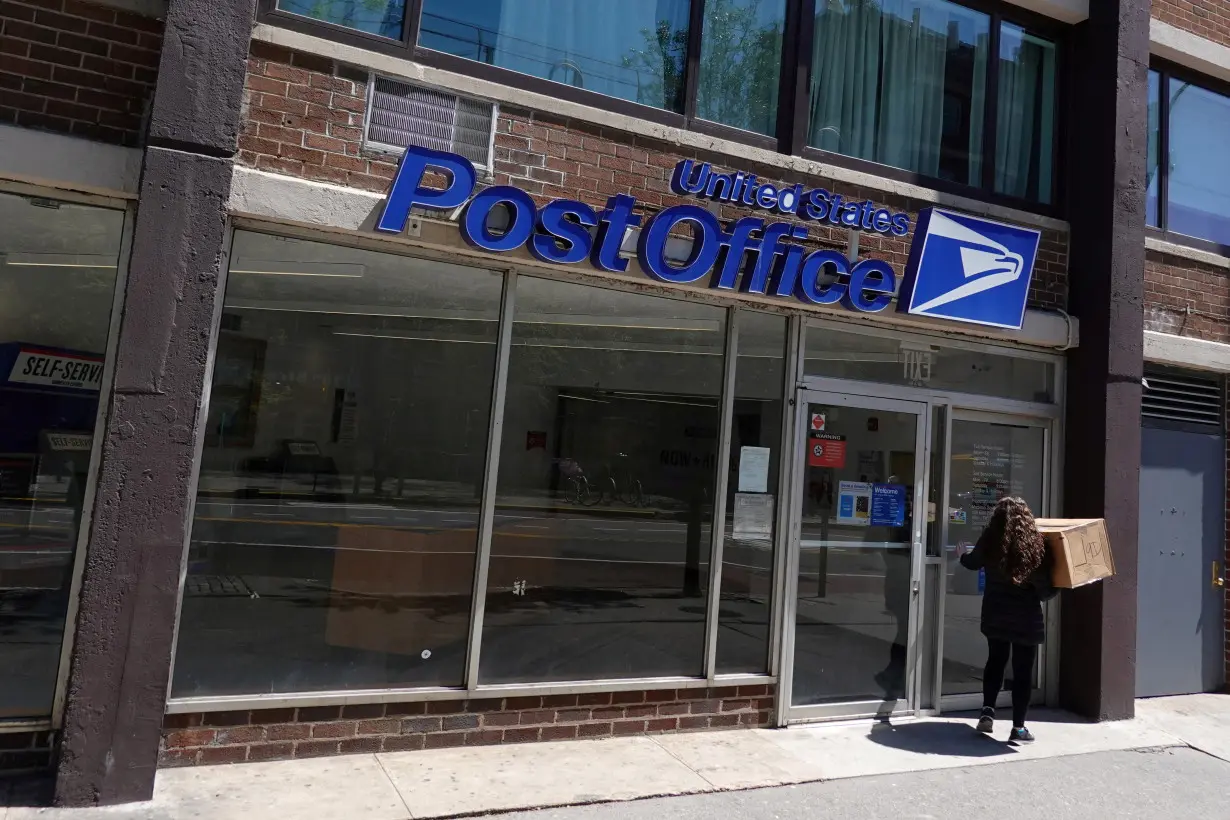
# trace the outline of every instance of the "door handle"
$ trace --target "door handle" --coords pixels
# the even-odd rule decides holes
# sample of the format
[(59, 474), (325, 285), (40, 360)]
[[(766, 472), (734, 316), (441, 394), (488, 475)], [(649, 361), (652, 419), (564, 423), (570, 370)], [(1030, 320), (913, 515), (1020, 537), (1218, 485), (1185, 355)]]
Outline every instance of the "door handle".
[(1220, 570), (1220, 563), (1217, 561), (1213, 561), (1211, 568), (1211, 581), (1213, 587), (1225, 587), (1225, 580)]

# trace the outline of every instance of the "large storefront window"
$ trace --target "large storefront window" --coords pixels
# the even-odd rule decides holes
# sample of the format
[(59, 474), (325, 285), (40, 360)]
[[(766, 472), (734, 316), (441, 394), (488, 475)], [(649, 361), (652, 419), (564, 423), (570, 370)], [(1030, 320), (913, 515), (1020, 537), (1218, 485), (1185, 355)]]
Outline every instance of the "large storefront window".
[(785, 317), (741, 310), (738, 325), (738, 354), (731, 425), (719, 613), (716, 670), (719, 674), (762, 673), (767, 669), (776, 528), (776, 518), (782, 502), (777, 484), (782, 456), (783, 395), (785, 390), (787, 321)]
[(118, 269), (124, 212), (46, 199), (0, 194), (0, 671), (0, 719), (42, 717), (51, 714), (89, 468)]
[(183, 602), (172, 694), (190, 696), (461, 684), (463, 680), (503, 276), (460, 266), (240, 231), (235, 237), (217, 354)]
[(690, 0), (622, 0), (616, 3), (577, 2), (569, 0), (424, 0), (418, 42), (427, 48), (610, 96), (672, 111), (682, 111), (684, 61), (688, 37)]
[(724, 308), (519, 276), (512, 339), (479, 678), (481, 684), (701, 674), (725, 336)]

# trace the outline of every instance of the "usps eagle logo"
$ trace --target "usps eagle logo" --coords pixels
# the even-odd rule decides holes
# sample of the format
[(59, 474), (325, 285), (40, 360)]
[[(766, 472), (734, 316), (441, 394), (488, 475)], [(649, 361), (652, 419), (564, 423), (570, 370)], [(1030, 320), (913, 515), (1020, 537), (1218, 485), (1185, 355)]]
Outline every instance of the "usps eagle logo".
[(899, 310), (910, 314), (1013, 329), (1021, 328), (1040, 239), (1040, 231), (931, 207), (920, 213), (898, 303)]

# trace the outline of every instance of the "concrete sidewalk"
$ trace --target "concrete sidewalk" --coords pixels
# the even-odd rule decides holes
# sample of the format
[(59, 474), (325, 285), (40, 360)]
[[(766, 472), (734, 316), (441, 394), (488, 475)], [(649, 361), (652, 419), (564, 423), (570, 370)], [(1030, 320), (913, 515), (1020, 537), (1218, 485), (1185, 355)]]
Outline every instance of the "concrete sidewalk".
[(1004, 743), (1008, 722), (1001, 721), (995, 738), (975, 734), (969, 716), (767, 730), (743, 730), (341, 757), (164, 770), (159, 773), (153, 802), (99, 810), (36, 809), (40, 794), (9, 785), (0, 820), (95, 818), (250, 820), (253, 816), (293, 820), (414, 820), (672, 795), (694, 794), (1052, 758), (1101, 752), (1191, 746), (1230, 761), (1230, 696), (1204, 695), (1139, 702), (1137, 720), (1093, 725), (1056, 710), (1041, 710), (1030, 720), (1039, 742), (1024, 747)]

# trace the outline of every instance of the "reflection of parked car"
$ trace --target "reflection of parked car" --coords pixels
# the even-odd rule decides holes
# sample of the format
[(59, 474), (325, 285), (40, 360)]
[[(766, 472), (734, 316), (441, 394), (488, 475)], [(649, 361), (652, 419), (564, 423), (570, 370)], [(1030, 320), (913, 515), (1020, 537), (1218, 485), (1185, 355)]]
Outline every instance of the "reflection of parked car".
[(342, 485), (335, 462), (331, 457), (320, 454), (318, 445), (313, 441), (293, 440), (282, 440), (273, 455), (247, 458), (240, 463), (239, 470), (244, 485), (235, 492), (241, 498), (310, 496), (314, 499), (340, 503), (345, 501)]

